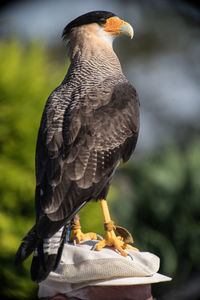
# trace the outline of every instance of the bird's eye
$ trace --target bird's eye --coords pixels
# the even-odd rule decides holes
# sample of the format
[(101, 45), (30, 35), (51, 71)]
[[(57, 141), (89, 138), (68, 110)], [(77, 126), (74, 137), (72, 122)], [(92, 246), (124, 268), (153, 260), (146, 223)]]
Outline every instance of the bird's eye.
[(101, 18), (99, 21), (100, 24), (105, 24), (106, 23), (106, 19), (105, 18)]

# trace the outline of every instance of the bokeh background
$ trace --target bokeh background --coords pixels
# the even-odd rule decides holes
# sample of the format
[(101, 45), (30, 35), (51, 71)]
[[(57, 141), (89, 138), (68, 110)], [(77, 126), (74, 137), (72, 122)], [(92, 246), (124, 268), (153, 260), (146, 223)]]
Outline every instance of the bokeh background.
[[(29, 271), (31, 259), (27, 260), (22, 266), (16, 267), (13, 263), (14, 256), (20, 241), (33, 224), (35, 219), (34, 204), (34, 188), (35, 184), (34, 157), (37, 133), (44, 105), (49, 94), (63, 79), (69, 64), (65, 43), (61, 39), (62, 30), (69, 21), (81, 14), (93, 10), (110, 10), (132, 24), (135, 30), (135, 36), (133, 40), (122, 38), (115, 41), (114, 48), (121, 61), (124, 72), (129, 80), (137, 89), (141, 104), (141, 130), (134, 157), (117, 171), (109, 196), (112, 215), (116, 223), (127, 228), (133, 234), (136, 247), (143, 251), (151, 251), (161, 258), (160, 272), (173, 278), (172, 282), (153, 285), (153, 295), (158, 299), (182, 300), (187, 299), (193, 300), (200, 299), (200, 80), (200, 7), (195, 1), (143, 0), (84, 0), (57, 0), (45, 0), (7, 1), (3, 0), (0, 10), (0, 192), (0, 295), (6, 299), (37, 299), (37, 285), (31, 282)], [(103, 221), (98, 203), (90, 203), (81, 213), (83, 230), (94, 230), (103, 235)]]

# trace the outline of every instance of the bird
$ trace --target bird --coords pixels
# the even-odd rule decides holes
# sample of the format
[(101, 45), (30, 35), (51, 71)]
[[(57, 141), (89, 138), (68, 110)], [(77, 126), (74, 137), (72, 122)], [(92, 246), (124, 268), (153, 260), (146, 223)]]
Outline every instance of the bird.
[[(90, 201), (100, 201), (103, 213), (106, 234), (105, 238), (97, 243), (96, 250), (100, 250), (106, 246), (114, 246), (122, 255), (126, 256), (125, 249), (131, 247), (127, 242), (132, 242), (129, 233), (123, 228), (115, 225), (110, 216), (107, 203), (107, 196), (112, 179), (119, 163), (128, 161), (134, 151), (138, 139), (139, 129), (139, 98), (135, 88), (127, 79), (123, 73), (119, 59), (113, 49), (113, 42), (116, 37), (126, 35), (131, 38), (134, 34), (133, 27), (113, 13), (106, 11), (92, 11), (75, 18), (64, 28), (62, 36), (67, 43), (70, 63), (67, 73), (62, 82), (49, 96), (44, 108), (38, 133), (35, 162), (36, 174), (35, 202), (36, 216), (36, 223), (23, 239), (14, 259), (17, 264), (21, 263), (33, 252), (33, 256), (31, 268), (31, 279), (38, 283), (46, 279), (50, 272), (56, 269), (60, 261), (67, 233), (71, 224), (73, 231), (73, 237), (77, 238), (79, 243), (85, 236), (96, 240), (96, 233), (82, 234), (78, 212)], [(121, 235), (120, 237), (115, 234), (116, 229)]]

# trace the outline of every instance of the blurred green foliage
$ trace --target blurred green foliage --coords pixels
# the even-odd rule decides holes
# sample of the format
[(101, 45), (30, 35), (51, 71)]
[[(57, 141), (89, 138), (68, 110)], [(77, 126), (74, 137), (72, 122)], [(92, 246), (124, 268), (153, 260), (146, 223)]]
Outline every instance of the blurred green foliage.
[(16, 267), (13, 265), (14, 255), (21, 240), (34, 223), (35, 214), (34, 211), (34, 190), (35, 181), (34, 160), (36, 139), (43, 108), (47, 98), (52, 90), (61, 82), (66, 72), (67, 66), (57, 65), (48, 58), (47, 53), (38, 41), (24, 48), (18, 41), (11, 41), (9, 42), (0, 42), (0, 57), (1, 61), (0, 68), (0, 102), (1, 104), (0, 115), (0, 196), (1, 200), (0, 205), (0, 238), (1, 242), (0, 253), (0, 263), (1, 273), (0, 277), (1, 287), (1, 297), (16, 299), (33, 299), (36, 292), (36, 285), (31, 282), (29, 273), (30, 261), (26, 262), (23, 267)]
[[(34, 159), (37, 134), (44, 105), (49, 94), (62, 80), (68, 66), (56, 63), (50, 59), (49, 52), (37, 42), (25, 47), (15, 41), (0, 42), (0, 96), (1, 107), (0, 112), (0, 195), (1, 199), (0, 206), (0, 269), (1, 295), (6, 299), (36, 299), (37, 291), (37, 285), (31, 282), (29, 271), (31, 258), (26, 261), (22, 266), (14, 266), (13, 259), (21, 240), (34, 223), (35, 216), (34, 203), (35, 174), (34, 167)], [(200, 267), (199, 255), (200, 251), (200, 209), (199, 200), (200, 178), (200, 141), (196, 141), (183, 150), (177, 146), (169, 146), (166, 150), (128, 163), (118, 170), (109, 194), (110, 205), (116, 223), (128, 228), (133, 234), (135, 241), (135, 246), (144, 251), (151, 251), (161, 257), (161, 272), (183, 281)], [(95, 231), (103, 235), (103, 219), (99, 203), (90, 203), (81, 211), (81, 218), (84, 231)]]
[(140, 160), (130, 162), (121, 169), (116, 180), (115, 185), (116, 192), (115, 203), (112, 202), (112, 209), (114, 213), (119, 219), (132, 233), (135, 240), (136, 247), (143, 251), (149, 251), (158, 255), (161, 259), (161, 265), (160, 272), (173, 277), (173, 281), (169, 285), (175, 287), (182, 284), (186, 280), (200, 271), (200, 262), (199, 258), (200, 250), (200, 198), (199, 194), (200, 188), (200, 140), (192, 141), (185, 149), (177, 145), (169, 145), (162, 152), (144, 157)]

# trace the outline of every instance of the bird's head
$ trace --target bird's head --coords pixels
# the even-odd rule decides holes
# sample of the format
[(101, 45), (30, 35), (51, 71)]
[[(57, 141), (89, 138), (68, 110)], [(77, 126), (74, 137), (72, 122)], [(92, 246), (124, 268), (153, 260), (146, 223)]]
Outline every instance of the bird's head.
[(121, 35), (126, 35), (133, 39), (134, 32), (132, 26), (128, 23), (121, 19), (113, 13), (105, 11), (93, 11), (80, 16), (68, 24), (64, 29), (63, 34), (63, 38), (69, 40), (74, 32), (76, 33), (77, 30), (84, 29), (85, 32), (90, 33), (105, 39), (108, 41), (112, 42), (115, 37)]

